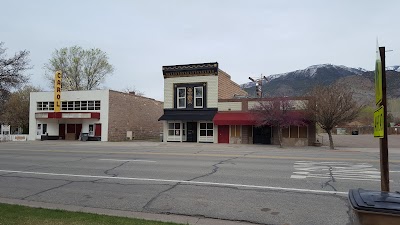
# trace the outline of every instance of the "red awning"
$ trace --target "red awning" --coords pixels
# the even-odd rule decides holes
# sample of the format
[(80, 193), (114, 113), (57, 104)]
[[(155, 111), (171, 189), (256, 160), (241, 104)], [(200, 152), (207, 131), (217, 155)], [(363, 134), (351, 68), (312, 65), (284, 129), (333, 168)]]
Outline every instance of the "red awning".
[(249, 112), (219, 112), (214, 116), (213, 121), (215, 125), (256, 125), (256, 122), (255, 115)]

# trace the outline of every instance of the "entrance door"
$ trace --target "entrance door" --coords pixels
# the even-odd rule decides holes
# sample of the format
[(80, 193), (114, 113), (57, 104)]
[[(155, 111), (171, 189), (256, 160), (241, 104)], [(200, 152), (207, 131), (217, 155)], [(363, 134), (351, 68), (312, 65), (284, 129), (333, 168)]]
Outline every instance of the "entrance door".
[(187, 122), (187, 142), (197, 142), (197, 122)]
[(75, 137), (76, 140), (78, 140), (82, 129), (82, 124), (76, 124)]
[(253, 143), (256, 144), (271, 144), (271, 134), (272, 130), (270, 126), (262, 126), (260, 127), (254, 127), (253, 130)]
[(223, 125), (225, 126), (218, 126), (218, 143), (229, 143), (229, 126), (227, 125)]
[(95, 136), (97, 137), (101, 137), (101, 124), (99, 123), (100, 124), (95, 124)]
[(65, 124), (59, 124), (59, 137), (61, 137), (61, 139), (65, 140)]

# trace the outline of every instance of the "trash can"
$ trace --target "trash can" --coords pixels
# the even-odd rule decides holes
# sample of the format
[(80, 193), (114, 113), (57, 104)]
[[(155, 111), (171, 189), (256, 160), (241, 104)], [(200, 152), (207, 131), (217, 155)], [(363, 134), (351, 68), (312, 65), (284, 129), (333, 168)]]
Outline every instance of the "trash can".
[(358, 135), (358, 131), (356, 130), (357, 131), (352, 131), (352, 135)]
[(89, 133), (81, 133), (81, 141), (88, 141)]
[(351, 189), (349, 192), (349, 198), (350, 204), (352, 208), (352, 213), (351, 217), (353, 225), (400, 225), (400, 193), (388, 192), (366, 190), (359, 188), (361, 189)]

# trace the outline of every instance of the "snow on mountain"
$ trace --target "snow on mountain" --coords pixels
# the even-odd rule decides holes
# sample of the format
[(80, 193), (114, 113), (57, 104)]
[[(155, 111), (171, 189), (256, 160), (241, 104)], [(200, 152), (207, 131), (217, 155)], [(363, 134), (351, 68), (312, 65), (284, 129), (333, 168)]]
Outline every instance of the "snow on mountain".
[(400, 66), (398, 65), (394, 65), (396, 66), (390, 66), (386, 67), (386, 70), (400, 72)]
[[(340, 76), (355, 75), (361, 75), (368, 70), (361, 68), (355, 68), (347, 67), (342, 65), (322, 64), (313, 65), (301, 70), (297, 70), (295, 71), (278, 74), (271, 75), (267, 76), (270, 81), (279, 78), (283, 79), (288, 78), (315, 78), (316, 76), (320, 76), (324, 74), (331, 74)], [(249, 82), (241, 85), (242, 88), (249, 88), (255, 86), (255, 82)], [(263, 81), (264, 83), (267, 81)]]

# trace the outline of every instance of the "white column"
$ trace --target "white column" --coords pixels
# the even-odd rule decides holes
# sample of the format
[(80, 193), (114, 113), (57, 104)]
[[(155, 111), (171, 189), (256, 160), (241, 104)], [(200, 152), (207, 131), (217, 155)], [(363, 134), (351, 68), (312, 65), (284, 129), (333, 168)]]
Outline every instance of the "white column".
[(180, 125), (180, 142), (183, 142), (183, 135), (182, 137), (183, 133), (182, 130), (183, 132), (183, 126), (182, 128), (183, 124), (181, 120)]

